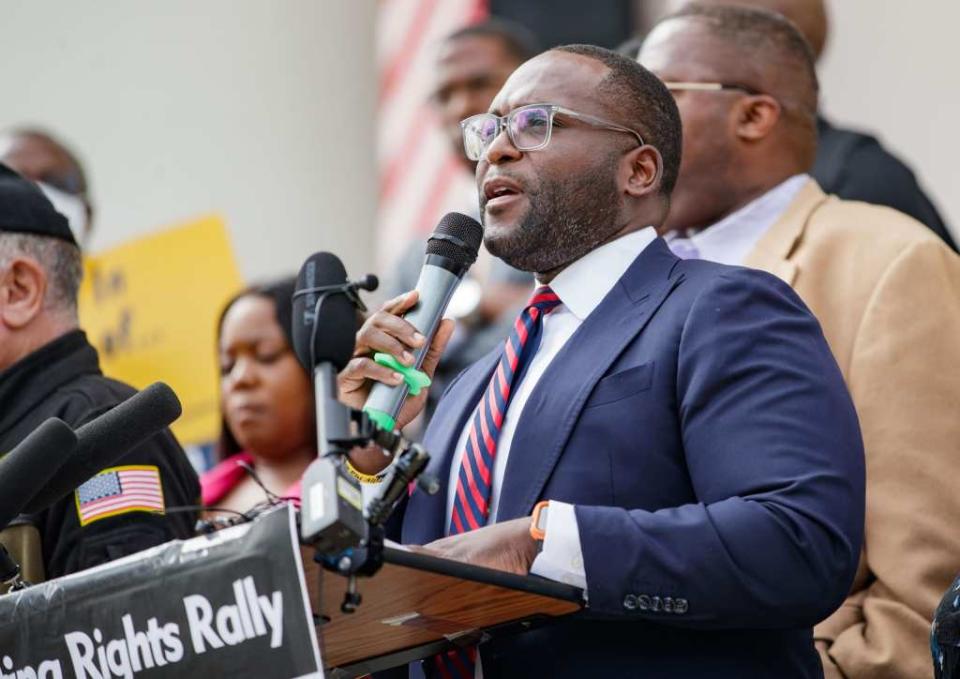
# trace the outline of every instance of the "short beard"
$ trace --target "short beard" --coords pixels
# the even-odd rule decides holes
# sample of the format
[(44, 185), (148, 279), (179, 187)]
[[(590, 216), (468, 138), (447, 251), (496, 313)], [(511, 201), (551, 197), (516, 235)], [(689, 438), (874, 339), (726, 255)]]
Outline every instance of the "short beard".
[[(557, 270), (580, 258), (613, 236), (620, 228), (619, 219), (621, 198), (615, 179), (616, 160), (620, 154), (612, 155), (572, 181), (568, 178), (560, 180), (545, 175), (535, 191), (526, 193), (530, 207), (519, 223), (501, 236), (486, 234), (484, 242), (489, 252), (517, 269), (542, 274)], [(481, 215), (485, 214), (483, 201)]]

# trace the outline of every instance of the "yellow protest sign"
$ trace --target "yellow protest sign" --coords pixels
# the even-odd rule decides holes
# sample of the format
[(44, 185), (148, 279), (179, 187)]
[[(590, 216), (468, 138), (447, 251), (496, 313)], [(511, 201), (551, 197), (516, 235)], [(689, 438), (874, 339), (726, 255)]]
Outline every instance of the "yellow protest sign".
[(103, 373), (139, 388), (161, 379), (172, 387), (183, 403), (183, 416), (171, 427), (182, 444), (212, 442), (219, 432), (218, 373), (215, 347), (218, 315), (225, 301), (241, 288), (241, 279), (222, 218), (209, 216), (156, 232), (87, 258), (79, 300), (81, 326), (99, 352)]

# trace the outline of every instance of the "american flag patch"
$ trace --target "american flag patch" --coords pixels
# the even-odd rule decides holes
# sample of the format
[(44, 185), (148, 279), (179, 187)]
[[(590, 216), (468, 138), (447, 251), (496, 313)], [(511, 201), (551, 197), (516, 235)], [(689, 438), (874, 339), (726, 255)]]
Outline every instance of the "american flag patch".
[(165, 507), (159, 472), (157, 466), (144, 465), (140, 466), (124, 466), (105, 469), (76, 489), (75, 498), (80, 525), (84, 526), (97, 520), (130, 512), (139, 511), (164, 513)]

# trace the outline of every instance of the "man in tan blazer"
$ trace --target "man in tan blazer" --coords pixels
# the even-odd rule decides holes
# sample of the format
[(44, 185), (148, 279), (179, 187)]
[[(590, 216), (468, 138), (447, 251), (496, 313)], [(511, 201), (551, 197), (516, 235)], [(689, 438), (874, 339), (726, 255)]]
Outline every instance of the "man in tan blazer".
[(860, 418), (867, 460), (867, 501), (865, 547), (851, 593), (842, 607), (816, 628), (814, 636), (827, 676), (871, 679), (932, 677), (928, 635), (934, 608), (960, 567), (960, 423), (960, 259), (920, 223), (891, 209), (828, 197), (807, 174), (816, 150), (817, 81), (811, 51), (794, 26), (778, 15), (749, 8), (689, 8), (660, 22), (647, 37), (638, 60), (662, 78), (674, 93), (683, 119), (683, 161), (664, 234), (677, 254), (767, 269), (792, 285), (819, 319), (849, 387)]

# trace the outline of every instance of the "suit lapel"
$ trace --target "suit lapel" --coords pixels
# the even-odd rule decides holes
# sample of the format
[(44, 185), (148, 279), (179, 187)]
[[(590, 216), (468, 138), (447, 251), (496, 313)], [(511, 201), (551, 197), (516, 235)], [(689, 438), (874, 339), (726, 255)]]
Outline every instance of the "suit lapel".
[(782, 216), (769, 228), (743, 262), (744, 266), (764, 270), (775, 275), (783, 280), (789, 285), (793, 286), (799, 272), (797, 265), (791, 259), (797, 245), (801, 239), (811, 214), (828, 198), (812, 178), (801, 189)]
[(500, 346), (481, 359), (466, 371), (440, 400), (431, 420), (424, 438), (424, 446), (431, 457), (425, 472), (435, 477), (440, 485), (440, 489), (433, 497), (418, 489), (412, 495), (405, 513), (403, 528), (403, 542), (422, 545), (445, 535), (446, 510), (450, 472), (454, 450), (468, 418), (472, 415), (499, 359), (502, 350)]
[(646, 248), (601, 303), (582, 324), (550, 364), (525, 405), (511, 445), (498, 511), (497, 522), (529, 514), (542, 492), (593, 388), (626, 346), (645, 326), (664, 300), (683, 279), (682, 275), (670, 276), (678, 260), (659, 238)]

